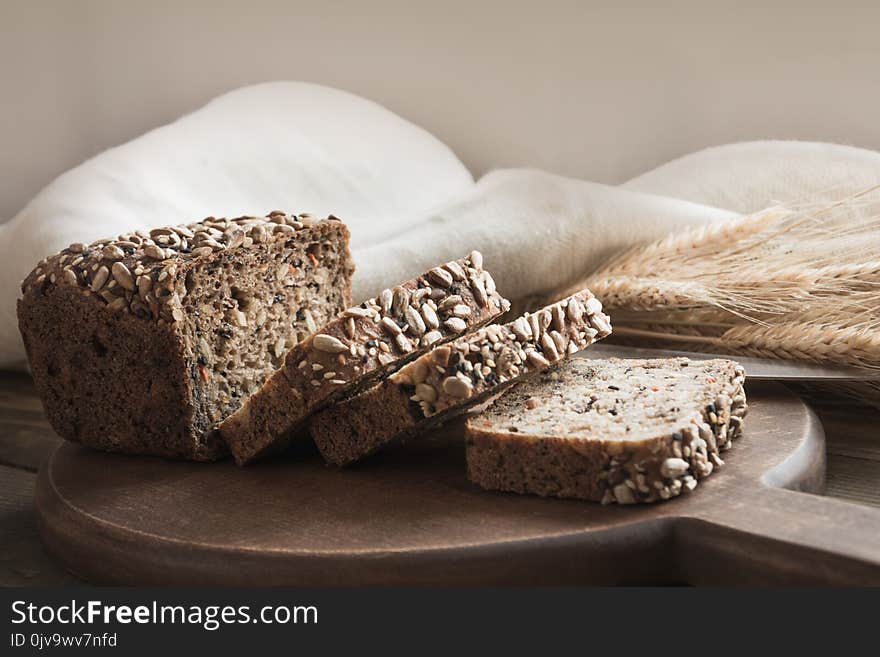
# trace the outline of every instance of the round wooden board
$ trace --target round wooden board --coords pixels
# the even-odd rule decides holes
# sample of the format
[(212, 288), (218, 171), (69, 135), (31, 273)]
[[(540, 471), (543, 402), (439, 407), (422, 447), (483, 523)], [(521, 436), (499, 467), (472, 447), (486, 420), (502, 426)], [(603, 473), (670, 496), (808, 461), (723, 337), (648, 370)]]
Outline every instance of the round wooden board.
[(74, 573), (94, 583), (135, 584), (314, 585), (606, 584), (611, 583), (880, 583), (880, 511), (792, 490), (817, 491), (824, 477), (824, 435), (814, 415), (800, 400), (778, 384), (749, 385), (750, 412), (742, 439), (725, 456), (727, 464), (690, 494), (663, 504), (623, 507), (480, 491), (466, 480), (461, 428), (458, 424), (342, 471), (325, 467), (316, 453), (308, 451), (240, 469), (231, 463), (199, 464), (106, 454), (64, 443), (39, 473), (36, 500), (41, 534), (48, 549)]

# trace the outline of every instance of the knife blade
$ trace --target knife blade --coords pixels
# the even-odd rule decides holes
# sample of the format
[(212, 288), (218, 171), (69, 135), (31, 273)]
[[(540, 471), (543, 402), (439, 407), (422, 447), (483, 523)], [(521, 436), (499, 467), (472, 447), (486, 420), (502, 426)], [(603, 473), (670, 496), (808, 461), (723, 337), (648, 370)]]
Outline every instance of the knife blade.
[(733, 355), (715, 354), (619, 345), (602, 342), (591, 346), (578, 355), (590, 359), (596, 359), (616, 357), (626, 359), (686, 357), (695, 360), (706, 360), (716, 358), (726, 358), (739, 362), (744, 368), (748, 379), (798, 382), (845, 381), (857, 381), (880, 380), (880, 374), (855, 367), (841, 366), (831, 366), (802, 362)]

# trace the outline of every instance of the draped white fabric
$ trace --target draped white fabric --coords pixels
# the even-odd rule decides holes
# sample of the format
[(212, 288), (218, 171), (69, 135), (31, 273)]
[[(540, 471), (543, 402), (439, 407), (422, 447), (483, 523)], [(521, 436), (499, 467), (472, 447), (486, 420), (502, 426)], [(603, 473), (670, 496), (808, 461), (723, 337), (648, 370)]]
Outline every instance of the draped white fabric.
[(615, 251), (694, 224), (722, 220), (778, 202), (820, 201), (840, 198), (880, 182), (880, 153), (834, 144), (767, 141), (736, 144), (708, 149), (670, 162), (621, 185), (609, 186), (526, 169), (492, 171), (477, 182), (453, 153), (430, 134), (370, 101), (334, 89), (298, 82), (276, 82), (239, 89), (218, 98), (197, 111), (119, 147), (108, 150), (56, 179), (0, 230), (0, 367), (21, 366), (24, 357), (14, 312), (21, 278), (42, 258), (76, 241), (88, 241), (130, 230), (197, 220), (210, 215), (264, 214), (273, 209), (339, 215), (350, 226), (357, 269), (353, 295), (357, 302), (438, 262), (480, 249), (502, 293), (513, 299), (549, 291), (571, 281)]

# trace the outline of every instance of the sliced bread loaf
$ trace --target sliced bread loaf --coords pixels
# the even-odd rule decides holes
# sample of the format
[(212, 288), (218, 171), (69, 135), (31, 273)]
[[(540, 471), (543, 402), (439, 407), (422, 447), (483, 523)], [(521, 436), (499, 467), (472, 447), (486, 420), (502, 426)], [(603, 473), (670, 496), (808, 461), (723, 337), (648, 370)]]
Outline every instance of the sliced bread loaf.
[(490, 321), (509, 309), (509, 302), (500, 296), (479, 252), (474, 250), (468, 257), (446, 263), (343, 312), (288, 352), (280, 369), (233, 414), (220, 425), (221, 433), (237, 462), (241, 464), (284, 447), (311, 413), (345, 394), (352, 394), (375, 383), (381, 375), (393, 371), (436, 345), (453, 339)]
[(19, 324), (37, 389), (51, 424), (60, 436), (98, 449), (209, 461), (227, 453), (214, 428), (278, 367), (286, 350), (350, 304), (350, 279), (354, 268), (348, 247), (349, 233), (343, 222), (274, 212), (266, 218), (208, 219), (198, 223), (137, 232), (86, 244), (76, 243), (41, 262), (24, 280), (18, 308)]
[(590, 345), (594, 341), (611, 334), (610, 320), (601, 311), (601, 304), (587, 289), (532, 314), (528, 313), (509, 324), (489, 326), (431, 351), (403, 368), (381, 383), (366, 391), (325, 409), (312, 418), (310, 429), (316, 444), (327, 462), (338, 465), (350, 464), (391, 442), (431, 428), (477, 404), (523, 377), (547, 367)]
[(691, 361), (685, 358), (648, 360), (589, 360), (576, 357), (529, 380), (499, 398), (485, 413), (467, 420), (467, 463), (469, 480), (487, 489), (626, 504), (667, 500), (689, 490), (723, 464), (720, 455), (740, 433), (747, 407), (743, 387), (744, 369), (730, 360)]

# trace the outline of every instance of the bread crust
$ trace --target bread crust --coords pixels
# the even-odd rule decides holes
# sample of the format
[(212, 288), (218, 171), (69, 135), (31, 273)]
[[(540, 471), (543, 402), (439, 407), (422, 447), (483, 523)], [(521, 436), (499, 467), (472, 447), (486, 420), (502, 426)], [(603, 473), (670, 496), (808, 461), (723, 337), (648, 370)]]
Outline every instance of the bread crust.
[[(741, 433), (742, 422), (748, 410), (743, 385), (746, 376), (741, 366), (730, 360), (689, 361), (685, 359), (627, 360), (610, 359), (602, 364), (584, 359), (574, 359), (553, 372), (511, 391), (504, 400), (505, 408), (492, 407), (484, 415), (471, 418), (466, 422), (467, 473), (470, 480), (484, 489), (623, 504), (646, 503), (669, 499), (694, 489), (699, 482), (724, 464), (720, 456)], [(528, 423), (509, 416), (511, 405), (521, 406), (523, 416), (528, 418), (532, 408), (554, 403), (554, 390), (578, 384), (571, 375), (576, 370), (586, 370), (596, 367), (643, 368), (664, 368), (680, 376), (704, 378), (710, 402), (681, 420), (673, 429), (631, 439), (578, 436), (573, 428), (561, 427), (554, 433), (529, 432), (519, 428)], [(590, 387), (581, 384), (580, 392), (586, 400), (590, 398)], [(632, 415), (639, 412), (638, 407), (628, 410)]]
[(611, 333), (610, 320), (601, 312), (601, 305), (588, 289), (533, 313), (529, 313), (508, 324), (488, 326), (446, 345), (438, 347), (403, 368), (375, 387), (344, 400), (315, 414), (310, 421), (310, 433), (326, 461), (335, 465), (350, 464), (393, 442), (407, 438), (428, 430), (463, 412), (524, 377), (548, 367)]

